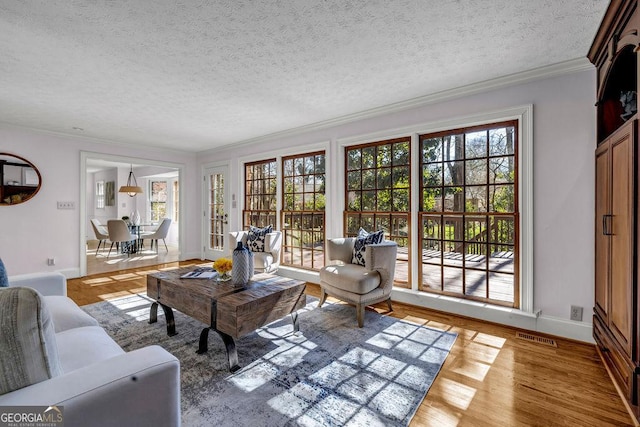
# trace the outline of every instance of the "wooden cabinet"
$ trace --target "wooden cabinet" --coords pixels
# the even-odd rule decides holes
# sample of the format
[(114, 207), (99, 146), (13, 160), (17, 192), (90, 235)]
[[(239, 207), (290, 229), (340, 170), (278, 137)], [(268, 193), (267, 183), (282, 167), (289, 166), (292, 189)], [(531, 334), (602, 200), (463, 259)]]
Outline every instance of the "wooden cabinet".
[(640, 410), (638, 397), (640, 366), (639, 352), (640, 338), (640, 320), (637, 272), (639, 235), (637, 225), (639, 172), (638, 167), (638, 122), (637, 113), (638, 67), (639, 26), (636, 0), (612, 0), (598, 31), (588, 56), (597, 68), (597, 145), (595, 156), (595, 293), (593, 325), (594, 337), (607, 367), (634, 417), (640, 420)]

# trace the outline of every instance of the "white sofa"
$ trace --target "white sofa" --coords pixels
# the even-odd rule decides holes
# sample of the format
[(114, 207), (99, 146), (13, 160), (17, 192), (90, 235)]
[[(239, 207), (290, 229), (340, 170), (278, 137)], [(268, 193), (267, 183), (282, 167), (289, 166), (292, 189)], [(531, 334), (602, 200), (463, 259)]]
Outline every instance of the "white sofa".
[[(54, 332), (42, 335), (50, 350), (48, 357), (52, 366), (57, 363), (57, 373), (41, 381), (0, 395), (0, 406), (16, 405), (63, 406), (64, 426), (180, 426), (180, 368), (178, 359), (159, 346), (151, 346), (126, 353), (112, 340), (93, 318), (83, 311), (70, 299), (66, 297), (66, 278), (58, 273), (44, 273), (9, 277), (9, 288), (0, 288), (0, 294), (12, 288), (33, 288), (40, 294), (27, 290), (20, 291), (20, 298), (35, 299), (37, 308), (44, 307), (42, 318), (51, 317)], [(0, 352), (5, 351), (0, 364), (3, 372), (10, 372), (19, 363), (7, 356), (9, 344), (0, 341)], [(11, 311), (5, 308), (0, 316), (10, 315)], [(29, 330), (30, 325), (18, 325), (20, 329)], [(17, 289), (4, 295), (18, 295)], [(0, 334), (0, 339), (12, 340), (5, 335)]]

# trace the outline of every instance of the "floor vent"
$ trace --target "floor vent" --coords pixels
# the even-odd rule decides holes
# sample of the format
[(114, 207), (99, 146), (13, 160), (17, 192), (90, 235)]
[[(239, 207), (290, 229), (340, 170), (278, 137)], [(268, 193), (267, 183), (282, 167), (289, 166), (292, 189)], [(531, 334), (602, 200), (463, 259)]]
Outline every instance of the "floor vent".
[(557, 344), (555, 340), (548, 338), (538, 336), (527, 333), (520, 332), (516, 332), (516, 338), (524, 340), (553, 347), (557, 347)]

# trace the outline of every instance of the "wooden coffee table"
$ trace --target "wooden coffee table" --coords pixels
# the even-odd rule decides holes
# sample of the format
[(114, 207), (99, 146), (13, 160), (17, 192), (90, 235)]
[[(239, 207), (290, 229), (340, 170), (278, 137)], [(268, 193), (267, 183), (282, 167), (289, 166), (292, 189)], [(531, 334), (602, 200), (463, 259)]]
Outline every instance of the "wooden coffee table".
[(179, 269), (147, 275), (147, 295), (156, 301), (151, 306), (149, 323), (155, 323), (157, 319), (157, 309), (159, 304), (165, 313), (168, 336), (176, 335), (175, 322), (172, 309), (175, 309), (208, 325), (200, 334), (199, 347), (197, 353), (202, 354), (208, 350), (208, 338), (209, 330), (213, 330), (219, 334), (226, 347), (230, 371), (234, 372), (239, 369), (235, 340), (259, 328), (288, 314), (292, 316), (294, 331), (299, 331), (296, 311), (305, 306), (305, 282), (268, 274), (255, 274), (246, 286), (235, 286), (230, 281), (218, 282), (214, 279), (183, 279), (179, 277), (193, 270), (192, 266)]

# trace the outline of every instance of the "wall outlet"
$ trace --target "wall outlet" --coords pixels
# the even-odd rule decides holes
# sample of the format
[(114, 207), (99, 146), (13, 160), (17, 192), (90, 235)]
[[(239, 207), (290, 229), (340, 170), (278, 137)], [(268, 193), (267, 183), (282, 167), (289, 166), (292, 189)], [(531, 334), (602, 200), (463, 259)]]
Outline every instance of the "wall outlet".
[(57, 209), (71, 209), (71, 210), (75, 209), (75, 202), (71, 201), (58, 201), (57, 204)]
[(54, 266), (56, 262), (55, 258), (48, 258), (47, 261), (47, 265), (50, 266)]
[(583, 307), (575, 306), (572, 305), (571, 308), (570, 316), (570, 320), (578, 321), (582, 321), (583, 315)]

